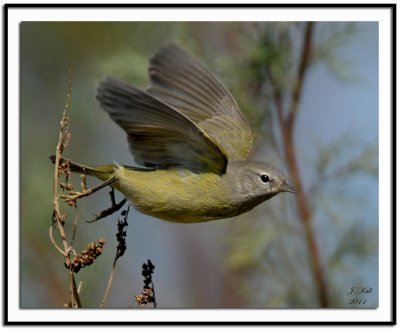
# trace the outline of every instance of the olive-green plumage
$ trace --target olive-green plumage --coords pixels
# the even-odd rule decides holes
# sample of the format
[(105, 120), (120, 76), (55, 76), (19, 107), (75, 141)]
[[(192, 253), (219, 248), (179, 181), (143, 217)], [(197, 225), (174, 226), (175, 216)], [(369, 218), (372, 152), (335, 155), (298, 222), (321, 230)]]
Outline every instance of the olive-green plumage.
[(219, 79), (198, 61), (172, 43), (161, 48), (153, 57), (150, 62), (149, 72), (151, 83), (145, 92), (118, 80), (107, 78), (100, 82), (96, 96), (101, 106), (110, 116), (127, 134), (129, 147), (137, 163), (149, 169), (115, 165), (89, 167), (70, 162), (71, 170), (85, 173), (105, 181), (115, 177), (112, 186), (124, 194), (136, 209), (146, 214), (169, 221), (184, 223), (195, 223), (236, 216), (250, 210), (260, 203), (281, 192), (293, 192), (293, 188), (287, 183), (284, 174), (269, 164), (247, 161), (254, 140), (251, 131), (235, 100)]
[[(225, 174), (221, 175), (213, 173), (194, 173), (188, 170), (172, 168), (168, 169), (147, 170), (117, 165), (109, 165), (94, 167), (89, 167), (77, 164), (71, 162), (71, 169), (96, 177), (104, 181), (114, 177), (118, 179), (111, 185), (124, 194), (137, 210), (148, 215), (169, 221), (185, 223), (192, 223), (201, 222), (236, 216), (250, 210), (260, 203), (281, 192), (293, 192), (292, 187), (287, 183), (284, 175), (273, 167), (265, 163), (235, 161), (229, 163)], [(269, 184), (265, 183), (259, 178), (263, 175), (269, 175)]]

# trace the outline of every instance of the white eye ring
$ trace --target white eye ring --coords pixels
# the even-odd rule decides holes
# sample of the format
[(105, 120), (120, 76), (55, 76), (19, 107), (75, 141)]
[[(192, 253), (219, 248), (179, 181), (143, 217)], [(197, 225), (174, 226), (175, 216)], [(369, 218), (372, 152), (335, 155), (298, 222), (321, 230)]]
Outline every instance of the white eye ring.
[(261, 181), (265, 183), (269, 182), (270, 180), (269, 176), (264, 174), (260, 176)]

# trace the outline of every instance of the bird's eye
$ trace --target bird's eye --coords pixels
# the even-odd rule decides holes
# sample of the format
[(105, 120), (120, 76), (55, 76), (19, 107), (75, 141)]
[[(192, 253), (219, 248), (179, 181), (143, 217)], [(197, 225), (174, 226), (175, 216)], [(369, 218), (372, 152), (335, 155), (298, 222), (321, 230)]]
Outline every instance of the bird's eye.
[(263, 175), (260, 176), (260, 177), (262, 181), (262, 182), (267, 183), (270, 179), (268, 175), (263, 174)]

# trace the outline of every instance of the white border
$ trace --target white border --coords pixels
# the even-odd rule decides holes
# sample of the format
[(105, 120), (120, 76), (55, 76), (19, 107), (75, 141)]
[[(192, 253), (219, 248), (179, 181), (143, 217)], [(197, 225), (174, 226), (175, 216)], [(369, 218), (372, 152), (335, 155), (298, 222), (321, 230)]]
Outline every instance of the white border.
[(14, 251), (19, 250), (19, 226), (17, 213), (19, 212), (19, 166), (19, 105), (19, 22), (27, 21), (174, 21), (183, 19), (194, 21), (302, 21), (306, 20), (323, 21), (379, 21), (379, 77), (380, 81), (379, 112), (379, 154), (380, 158), (379, 187), (379, 214), (380, 218), (379, 241), (379, 308), (374, 310), (223, 310), (117, 310), (97, 311), (93, 318), (93, 311), (83, 310), (74, 313), (73, 321), (269, 321), (390, 321), (391, 303), (391, 208), (391, 181), (388, 170), (382, 170), (390, 166), (391, 124), (390, 110), (391, 106), (391, 90), (388, 86), (391, 73), (391, 18), (389, 9), (300, 9), (267, 8), (243, 9), (129, 9), (125, 8), (103, 9), (9, 9), (8, 14), (8, 111), (8, 167), (9, 171), (8, 182), (8, 210), (13, 216), (7, 219), (9, 224), (8, 241), (9, 264), (8, 271), (9, 306), (8, 321), (72, 321), (71, 313), (64, 310), (19, 310), (19, 269), (19, 260)]

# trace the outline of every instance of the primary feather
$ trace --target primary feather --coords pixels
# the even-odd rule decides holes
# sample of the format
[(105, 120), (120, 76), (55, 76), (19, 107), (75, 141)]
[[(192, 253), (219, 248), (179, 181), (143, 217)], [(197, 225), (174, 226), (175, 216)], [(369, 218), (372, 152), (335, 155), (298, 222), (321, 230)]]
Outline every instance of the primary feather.
[(148, 167), (165, 168), (172, 167), (185, 168), (197, 172), (212, 172), (220, 174), (225, 173), (227, 162), (226, 156), (217, 144), (198, 126), (190, 119), (178, 111), (151, 95), (123, 82), (110, 78), (106, 78), (101, 81), (97, 90), (97, 97), (101, 106), (120, 127), (127, 133), (130, 149), (137, 163)]
[(160, 48), (150, 61), (149, 73), (152, 84), (147, 88), (148, 92), (170, 105), (188, 117), (214, 139), (231, 161), (247, 159), (252, 147), (253, 137), (249, 126), (233, 97), (220, 80), (199, 61), (174, 44), (170, 43)]

